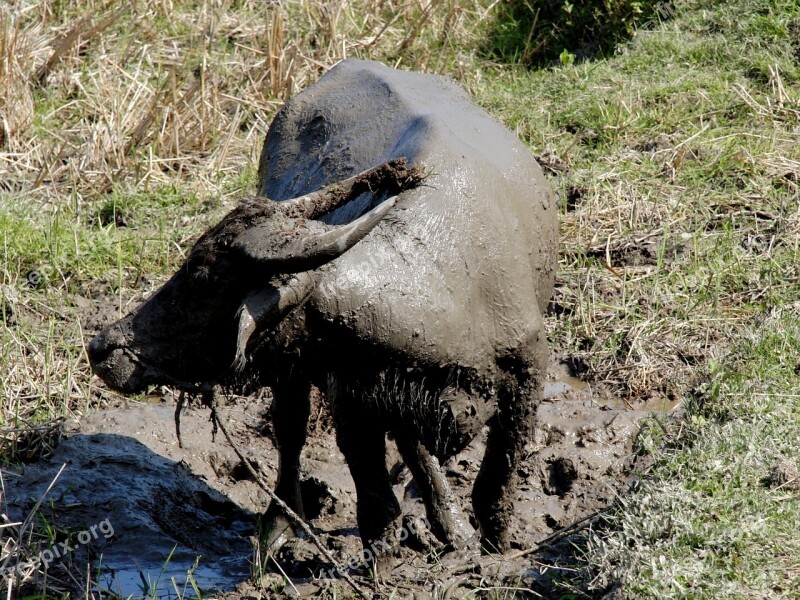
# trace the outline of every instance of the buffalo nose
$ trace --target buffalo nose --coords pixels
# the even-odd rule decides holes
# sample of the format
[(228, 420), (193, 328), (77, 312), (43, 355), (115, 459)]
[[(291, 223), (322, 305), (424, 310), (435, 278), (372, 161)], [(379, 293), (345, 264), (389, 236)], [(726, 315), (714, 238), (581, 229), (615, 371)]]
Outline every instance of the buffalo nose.
[(108, 356), (109, 350), (107, 342), (107, 337), (103, 331), (92, 339), (87, 348), (87, 351), (89, 359), (92, 364), (96, 364), (100, 362)]
[(87, 351), (91, 364), (97, 364), (101, 362), (115, 349), (120, 348), (125, 346), (125, 336), (116, 328), (112, 327), (101, 332), (92, 339), (87, 348)]

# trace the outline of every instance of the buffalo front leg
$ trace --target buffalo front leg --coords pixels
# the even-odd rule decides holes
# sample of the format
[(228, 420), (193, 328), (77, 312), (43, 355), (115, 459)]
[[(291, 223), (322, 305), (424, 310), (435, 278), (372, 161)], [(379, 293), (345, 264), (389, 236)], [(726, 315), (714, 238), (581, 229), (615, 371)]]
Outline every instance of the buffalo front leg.
[[(282, 500), (300, 517), (304, 519), (304, 514), (300, 488), (300, 456), (306, 440), (306, 432), (310, 409), (310, 383), (298, 377), (291, 377), (284, 380), (279, 380), (272, 385), (273, 401), (271, 408), (271, 415), (275, 437), (279, 453), (279, 470), (275, 493)], [(272, 503), (266, 513), (260, 537), (263, 549), (268, 552), (275, 552), (287, 539), (296, 535), (292, 522), (275, 503)]]
[(537, 408), (541, 400), (543, 379), (547, 353), (546, 340), (541, 332), (526, 357), (516, 353), (497, 362), (504, 371), (504, 376), (498, 387), (498, 411), (489, 423), (489, 432), (485, 454), (473, 490), (472, 498), (474, 513), (480, 527), (482, 547), (488, 552), (506, 552), (510, 544), (509, 527), (514, 514), (514, 497), (518, 479), (517, 470), (524, 456), (526, 444), (533, 436)]
[(378, 575), (386, 575), (392, 568), (396, 542), (395, 532), (401, 512), (399, 504), (393, 492), (386, 464), (385, 431), (359, 407), (355, 397), (336, 395), (332, 402), (333, 414), (338, 446), (345, 457), (356, 488), (357, 500), (357, 522), (364, 549), (364, 555)]

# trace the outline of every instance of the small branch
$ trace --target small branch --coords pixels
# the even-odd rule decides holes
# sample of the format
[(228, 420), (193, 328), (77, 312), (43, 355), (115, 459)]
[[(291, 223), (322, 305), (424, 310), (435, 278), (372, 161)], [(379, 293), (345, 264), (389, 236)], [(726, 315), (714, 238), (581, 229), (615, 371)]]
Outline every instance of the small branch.
[(186, 393), (181, 389), (179, 396), (176, 406), (174, 417), (175, 426), (176, 430), (176, 434), (179, 448), (183, 448), (181, 435), (180, 422), (181, 413), (184, 407), (186, 398)]
[(610, 511), (611, 506), (597, 511), (561, 529), (557, 530), (534, 546), (525, 550), (521, 550), (506, 557), (507, 560), (511, 561), (536, 552), (562, 539), (595, 523), (605, 514)]
[(334, 558), (319, 538), (311, 529), (308, 524), (281, 499), (275, 493), (271, 488), (264, 483), (261, 474), (257, 471), (258, 466), (243, 455), (237, 444), (233, 441), (226, 428), (220, 419), (216, 408), (217, 404), (216, 397), (218, 393), (215, 389), (204, 394), (203, 402), (212, 409), (212, 418), (215, 427), (220, 429), (228, 443), (253, 477), (256, 483), (284, 513), (298, 527), (311, 539), (328, 561), (332, 563), (337, 571), (356, 593), (365, 598), (371, 597), (350, 576), (347, 572)]

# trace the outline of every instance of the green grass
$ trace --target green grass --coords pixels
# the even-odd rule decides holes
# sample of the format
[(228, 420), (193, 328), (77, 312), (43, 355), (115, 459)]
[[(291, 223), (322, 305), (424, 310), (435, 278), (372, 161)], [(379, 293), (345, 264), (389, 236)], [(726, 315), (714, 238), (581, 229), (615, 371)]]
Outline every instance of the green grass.
[[(620, 583), (624, 598), (687, 598), (800, 597), (800, 497), (796, 490), (768, 486), (769, 471), (784, 458), (797, 463), (800, 452), (800, 208), (800, 4), (784, 0), (674, 1), (674, 17), (640, 32), (611, 57), (536, 70), (486, 63), (479, 50), (493, 14), (480, 2), (441, 3), (425, 22), (419, 8), (388, 3), (365, 18), (352, 6), (337, 16), (314, 5), (291, 5), (282, 13), (241, 1), (223, 15), (186, 1), (168, 16), (161, 5), (127, 13), (79, 52), (68, 52), (44, 87), (31, 86), (34, 105), (29, 126), (0, 151), (0, 243), (2, 292), (17, 316), (16, 324), (0, 324), (0, 424), (7, 426), (83, 414), (111, 397), (90, 375), (83, 348), (87, 318), (96, 302), (110, 302), (120, 314), (169, 275), (196, 235), (254, 187), (256, 157), (267, 125), (282, 99), (310, 82), (347, 47), (350, 54), (454, 75), (485, 107), (530, 145), (560, 194), (561, 264), (548, 328), (553, 352), (582, 366), (585, 380), (632, 403), (660, 398), (684, 401), (680, 419), (646, 421), (636, 449), (653, 464), (638, 485), (608, 516), (603, 527), (586, 534), (576, 552), (579, 571), (562, 574), (563, 597), (600, 594)], [(64, 33), (89, 8), (64, 0), (42, 21)], [(31, 270), (48, 276), (38, 287), (26, 282)], [(201, 70), (208, 84), (189, 94)], [(417, 34), (409, 38), (405, 22), (418, 24)], [(42, 27), (36, 40), (49, 40), (53, 33)], [(204, 32), (214, 30), (214, 43), (205, 44)], [(142, 126), (137, 145), (125, 145)], [(374, 41), (383, 23), (394, 22)]]
[(790, 489), (771, 489), (767, 483), (770, 470), (784, 458), (797, 464), (800, 447), (800, 396), (797, 392), (800, 350), (799, 220), (798, 201), (800, 92), (798, 42), (800, 7), (795, 3), (738, 1), (723, 3), (678, 2), (675, 18), (652, 31), (644, 31), (617, 57), (544, 71), (497, 70), (477, 92), (483, 104), (518, 132), (553, 173), (562, 195), (562, 265), (556, 292), (559, 317), (550, 322), (553, 346), (585, 364), (588, 375), (634, 400), (665, 394), (685, 400), (681, 419), (673, 424), (655, 418), (644, 425), (637, 447), (655, 462), (635, 491), (621, 500), (605, 528), (585, 536), (579, 562), (583, 569), (563, 586), (565, 598), (574, 585), (588, 593), (601, 593), (621, 581), (623, 597), (684, 598), (800, 597), (800, 495)]
[(658, 465), (611, 518), (614, 528), (610, 533), (593, 538), (587, 559), (602, 568), (602, 583), (624, 577), (626, 597), (800, 597), (800, 539), (795, 535), (800, 524), (800, 496), (791, 489), (771, 489), (767, 482), (772, 468), (784, 458), (796, 462), (800, 438), (800, 395), (796, 393), (800, 378), (796, 362), (800, 346), (800, 322), (796, 303), (773, 309), (742, 330), (742, 339), (724, 360), (713, 366), (705, 393), (689, 406), (689, 417), (680, 424), (681, 434), (658, 453)]
[[(711, 10), (696, 3), (678, 3), (676, 18), (653, 31), (643, 31), (618, 57), (545, 71), (497, 70), (477, 92), (484, 105), (517, 131), (558, 177), (556, 182), (566, 202), (562, 219), (562, 271), (557, 299), (569, 317), (555, 326), (554, 342), (582, 358), (594, 374), (615, 373), (613, 383), (635, 398), (658, 391), (680, 396), (692, 388), (697, 364), (731, 343), (731, 328), (789, 294), (796, 277), (797, 251), (793, 217), (796, 212), (796, 178), (800, 157), (796, 143), (798, 72), (791, 30), (800, 13), (794, 3), (776, 3), (753, 14), (749, 2), (719, 4)], [(772, 75), (765, 81), (752, 79), (753, 64), (769, 61)], [(744, 57), (740, 46), (751, 49)]]

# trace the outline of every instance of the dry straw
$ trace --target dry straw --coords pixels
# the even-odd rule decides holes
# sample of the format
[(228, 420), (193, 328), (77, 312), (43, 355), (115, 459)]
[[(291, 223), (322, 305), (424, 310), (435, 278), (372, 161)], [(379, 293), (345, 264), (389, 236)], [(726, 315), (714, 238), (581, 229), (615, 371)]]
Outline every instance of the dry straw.
[(401, 66), (411, 60), (426, 70), (449, 70), (457, 59), (454, 41), (468, 36), (463, 23), (481, 18), (482, 12), (468, 2), (279, 2), (243, 1), (233, 11), (223, 1), (63, 2), (56, 4), (21, 0), (0, 8), (0, 180), (9, 191), (41, 190), (40, 200), (68, 191), (90, 200), (122, 185), (127, 189), (179, 184), (203, 194), (219, 194), (221, 185), (252, 164), (268, 122), (283, 101), (318, 78), (325, 69), (347, 57), (378, 58)]

